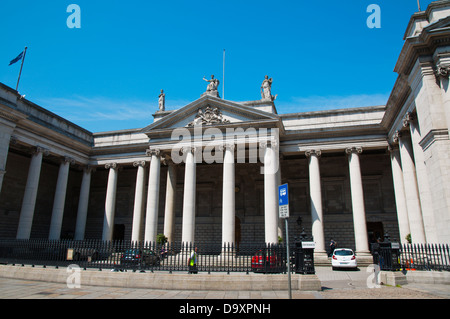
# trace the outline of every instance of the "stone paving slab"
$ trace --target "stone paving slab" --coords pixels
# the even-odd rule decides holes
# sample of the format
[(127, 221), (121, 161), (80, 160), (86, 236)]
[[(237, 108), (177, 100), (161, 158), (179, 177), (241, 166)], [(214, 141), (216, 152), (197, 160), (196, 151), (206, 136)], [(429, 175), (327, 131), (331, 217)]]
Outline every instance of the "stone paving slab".
[[(123, 288), (117, 289), (105, 287), (85, 286), (78, 288), (69, 288), (65, 285), (60, 283), (52, 283), (4, 278), (0, 278), (0, 299), (187, 299), (267, 299), (289, 299), (288, 291), (198, 291), (176, 290), (162, 290), (135, 288)], [(307, 292), (301, 291), (292, 291), (292, 299), (450, 299), (450, 288), (433, 285), (427, 289), (417, 285), (411, 288), (382, 286), (381, 288), (365, 288), (347, 285), (343, 288), (326, 288), (320, 292), (314, 291)], [(334, 282), (339, 285), (341, 281), (338, 280)]]
[[(95, 286), (82, 284), (80, 288), (69, 288), (66, 283), (60, 282), (59, 283), (27, 279), (7, 278), (0, 278), (0, 299), (161, 299), (184, 300), (218, 299), (222, 300), (289, 299), (289, 292), (285, 289), (260, 291), (240, 290), (203, 290), (173, 289), (167, 290), (159, 289)], [(370, 274), (363, 268), (357, 271), (333, 271), (328, 267), (318, 267), (315, 272), (321, 283), (322, 289), (317, 291), (308, 291), (292, 290), (292, 299), (437, 299), (450, 299), (450, 284), (425, 284), (417, 282), (398, 287), (384, 285), (379, 288), (367, 288), (367, 279)], [(259, 275), (261, 280), (265, 279), (265, 275)]]

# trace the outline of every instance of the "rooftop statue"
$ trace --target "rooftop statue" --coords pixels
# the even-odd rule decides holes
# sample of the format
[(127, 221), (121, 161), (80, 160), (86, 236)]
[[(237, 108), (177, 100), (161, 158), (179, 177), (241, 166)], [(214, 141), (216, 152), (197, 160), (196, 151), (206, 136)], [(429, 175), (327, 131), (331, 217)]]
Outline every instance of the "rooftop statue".
[(272, 94), (271, 96), (271, 88), (273, 80), (266, 75), (265, 78), (262, 83), (261, 88), (261, 92), (262, 100), (275, 101), (275, 100), (277, 97), (277, 95), (273, 96)]
[(165, 95), (163, 90), (161, 90), (161, 93), (160, 93), (158, 102), (159, 106), (159, 111), (161, 112), (165, 111)]
[(209, 80), (204, 77), (203, 78), (204, 81), (209, 82), (208, 86), (207, 84), (207, 89), (205, 93), (204, 94), (210, 95), (214, 96), (219, 97), (218, 91), (218, 87), (220, 83), (220, 81), (219, 80), (214, 78), (214, 75), (211, 75), (211, 79)]

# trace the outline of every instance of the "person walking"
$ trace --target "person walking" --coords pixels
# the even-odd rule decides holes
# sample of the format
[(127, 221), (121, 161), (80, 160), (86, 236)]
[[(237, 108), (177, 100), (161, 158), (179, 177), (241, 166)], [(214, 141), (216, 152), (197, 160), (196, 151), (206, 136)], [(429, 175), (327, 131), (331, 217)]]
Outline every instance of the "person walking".
[(196, 246), (192, 252), (191, 252), (189, 260), (189, 274), (197, 274), (198, 272), (197, 266), (198, 258), (198, 252), (197, 254), (198, 249)]
[(333, 239), (334, 238), (331, 238), (329, 248), (330, 246), (330, 250), (329, 257), (331, 257), (333, 253), (336, 248), (337, 244)]

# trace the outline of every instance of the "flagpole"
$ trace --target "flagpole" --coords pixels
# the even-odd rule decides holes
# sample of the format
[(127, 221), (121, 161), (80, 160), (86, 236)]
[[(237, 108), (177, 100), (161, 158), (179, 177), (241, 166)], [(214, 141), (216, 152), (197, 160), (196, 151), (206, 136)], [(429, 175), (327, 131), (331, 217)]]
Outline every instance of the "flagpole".
[(225, 90), (225, 48), (223, 51), (223, 75), (222, 92), (223, 90), (222, 94), (222, 98), (225, 99), (224, 88)]
[(417, 0), (418, 8), (419, 12), (421, 12), (420, 1), (421, 0)]
[(26, 55), (27, 47), (25, 47), (23, 57), (21, 62), (21, 66), (18, 79), (16, 87), (16, 91), (18, 91), (18, 88), (21, 76), (22, 70)]

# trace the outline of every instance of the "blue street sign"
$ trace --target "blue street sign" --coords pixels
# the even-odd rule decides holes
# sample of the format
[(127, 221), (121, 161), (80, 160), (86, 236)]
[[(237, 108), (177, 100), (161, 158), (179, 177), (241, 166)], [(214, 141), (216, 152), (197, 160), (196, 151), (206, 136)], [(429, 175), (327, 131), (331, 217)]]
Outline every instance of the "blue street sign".
[(289, 209), (288, 190), (288, 184), (283, 184), (285, 185), (280, 185), (278, 189), (279, 205), (279, 218), (289, 218)]
[(279, 206), (289, 205), (288, 192), (288, 184), (283, 184), (285, 185), (281, 185), (278, 187), (279, 193), (278, 191), (279, 197)]

